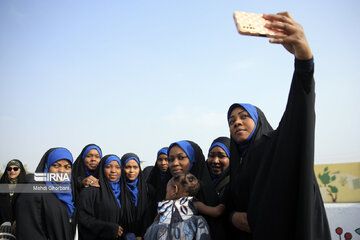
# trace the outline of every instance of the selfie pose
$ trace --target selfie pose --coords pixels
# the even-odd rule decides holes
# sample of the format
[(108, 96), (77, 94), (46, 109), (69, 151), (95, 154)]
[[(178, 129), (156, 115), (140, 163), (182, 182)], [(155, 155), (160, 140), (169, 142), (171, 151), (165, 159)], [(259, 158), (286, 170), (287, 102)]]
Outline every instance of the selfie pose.
[(254, 239), (259, 240), (268, 239), (329, 240), (330, 236), (328, 223), (322, 199), (313, 169), (314, 165), (315, 94), (314, 89), (314, 62), (312, 53), (301, 25), (294, 21), (290, 14), (286, 12), (273, 15), (264, 14), (263, 18), (269, 21), (265, 27), (275, 32), (269, 43), (282, 44), (286, 49), (295, 56), (295, 69), (286, 108), (278, 127), (273, 130), (260, 109), (250, 104), (235, 103), (231, 105), (228, 111), (228, 122), (231, 136), (230, 159), (230, 175), (231, 175), (229, 196), (226, 208), (232, 213), (229, 217), (236, 229), (232, 234), (235, 239)]

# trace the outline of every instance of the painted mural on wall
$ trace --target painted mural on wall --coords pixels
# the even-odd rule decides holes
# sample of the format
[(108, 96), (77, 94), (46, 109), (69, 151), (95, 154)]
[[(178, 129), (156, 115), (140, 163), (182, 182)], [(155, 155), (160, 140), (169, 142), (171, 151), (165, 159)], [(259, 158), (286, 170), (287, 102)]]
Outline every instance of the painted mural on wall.
[(326, 211), (329, 223), (330, 230), (331, 236), (331, 240), (360, 240), (360, 223), (359, 219), (360, 213), (360, 203), (326, 203), (325, 206)]
[(315, 165), (314, 169), (318, 182), (324, 203), (349, 203), (360, 202), (360, 162), (355, 163), (328, 164)]
[[(337, 239), (341, 240), (343, 239), (347, 240), (351, 240), (356, 238), (352, 238), (357, 236), (352, 236), (354, 235), (350, 232), (344, 232), (343, 228), (339, 227), (338, 226), (335, 230), (336, 234), (340, 237)], [(360, 228), (356, 229), (354, 231), (356, 235), (360, 235)]]

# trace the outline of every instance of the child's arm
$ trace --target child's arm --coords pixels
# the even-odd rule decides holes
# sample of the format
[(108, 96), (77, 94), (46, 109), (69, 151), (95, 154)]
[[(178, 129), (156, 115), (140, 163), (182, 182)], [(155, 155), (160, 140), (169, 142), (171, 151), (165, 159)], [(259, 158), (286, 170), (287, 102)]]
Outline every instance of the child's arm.
[(225, 210), (225, 206), (224, 204), (220, 204), (214, 207), (208, 206), (203, 203), (199, 201), (194, 201), (193, 204), (196, 210), (200, 213), (214, 218), (218, 217), (223, 214)]

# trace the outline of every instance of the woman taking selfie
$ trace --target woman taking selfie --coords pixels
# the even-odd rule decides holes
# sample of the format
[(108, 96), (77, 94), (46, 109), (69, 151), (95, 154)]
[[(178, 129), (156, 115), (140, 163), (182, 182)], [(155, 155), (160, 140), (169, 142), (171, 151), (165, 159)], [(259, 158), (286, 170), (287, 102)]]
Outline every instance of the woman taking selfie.
[(231, 179), (228, 201), (226, 208), (231, 211), (230, 220), (237, 230), (231, 234), (237, 239), (299, 239), (330, 239), (329, 227), (323, 203), (313, 169), (314, 165), (314, 139), (315, 117), (314, 104), (315, 100), (314, 83), (314, 65), (312, 53), (301, 25), (295, 22), (289, 13), (281, 13), (274, 15), (264, 14), (264, 18), (270, 22), (265, 26), (276, 33), (270, 40), (271, 43), (281, 44), (291, 53), (295, 56), (295, 69), (286, 108), (281, 120), (277, 129), (273, 131), (261, 110), (253, 105), (236, 103), (230, 106), (228, 113), (228, 121), (231, 138), (230, 157)]

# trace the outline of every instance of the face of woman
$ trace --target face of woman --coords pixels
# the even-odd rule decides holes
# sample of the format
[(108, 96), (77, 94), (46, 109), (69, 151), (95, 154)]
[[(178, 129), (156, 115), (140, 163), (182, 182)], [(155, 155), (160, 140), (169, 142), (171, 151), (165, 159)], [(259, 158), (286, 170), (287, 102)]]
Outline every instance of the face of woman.
[(238, 142), (242, 142), (246, 140), (249, 137), (255, 126), (255, 123), (251, 117), (246, 110), (241, 107), (236, 107), (231, 113), (230, 115), (229, 122), (230, 133), (233, 139), (234, 139)]
[(213, 148), (212, 148), (208, 156), (208, 164), (212, 173), (216, 175), (220, 175), (229, 165), (229, 158), (228, 158), (226, 153), (221, 147), (217, 146)]
[(175, 176), (176, 174), (183, 173), (187, 173), (190, 167), (190, 160), (186, 154), (179, 146), (175, 145), (170, 149), (168, 162), (170, 173), (171, 171), (172, 176)]
[(70, 174), (72, 169), (72, 165), (71, 165), (70, 161), (63, 159), (64, 160), (59, 160), (51, 165), (49, 169), (49, 172), (52, 173), (66, 173)]
[(95, 170), (99, 164), (101, 159), (100, 156), (99, 152), (95, 149), (91, 149), (87, 154), (84, 159), (84, 165), (90, 170)]
[(124, 170), (126, 178), (131, 181), (135, 180), (138, 177), (140, 170), (139, 166), (135, 160), (132, 159), (128, 161), (124, 167)]
[(160, 154), (158, 158), (157, 159), (157, 166), (162, 172), (166, 172), (168, 168), (168, 159), (166, 154)]
[(15, 165), (10, 165), (7, 169), (8, 178), (11, 179), (15, 179), (19, 176), (20, 172), (21, 171), (19, 167)]
[(106, 178), (107, 179), (112, 182), (114, 182), (118, 180), (120, 178), (121, 174), (121, 168), (118, 162), (117, 161), (113, 161), (109, 163), (104, 167), (104, 174)]

